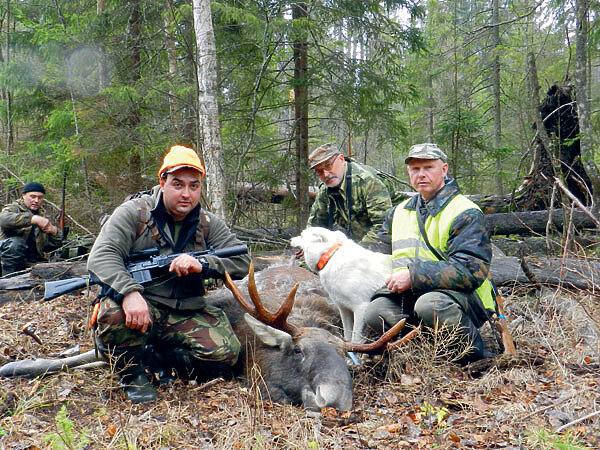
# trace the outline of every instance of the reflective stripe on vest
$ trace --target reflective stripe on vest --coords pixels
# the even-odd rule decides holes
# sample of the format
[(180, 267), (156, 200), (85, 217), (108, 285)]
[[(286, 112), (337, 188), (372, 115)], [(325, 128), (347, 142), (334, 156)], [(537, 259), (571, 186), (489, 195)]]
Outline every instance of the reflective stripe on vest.
[[(423, 240), (421, 236), (415, 210), (406, 209), (405, 206), (411, 199), (401, 203), (396, 207), (392, 224), (392, 271), (397, 272), (408, 267), (409, 263), (416, 260), (429, 261), (438, 261), (438, 259)], [(449, 202), (443, 210), (434, 217), (429, 216), (424, 224), (430, 244), (443, 255), (445, 255), (451, 226), (456, 217), (468, 209), (475, 209), (480, 210), (477, 205), (462, 195), (457, 195)], [(490, 280), (487, 279), (475, 290), (487, 310), (495, 311), (495, 305)]]

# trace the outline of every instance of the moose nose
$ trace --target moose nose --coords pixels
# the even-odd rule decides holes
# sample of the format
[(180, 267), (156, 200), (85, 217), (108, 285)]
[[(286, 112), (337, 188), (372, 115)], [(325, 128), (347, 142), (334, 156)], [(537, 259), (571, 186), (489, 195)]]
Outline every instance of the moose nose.
[(315, 401), (317, 405), (321, 408), (328, 406), (331, 406), (336, 408), (342, 412), (352, 409), (352, 396), (350, 391), (350, 396), (344, 389), (340, 389), (339, 385), (331, 383), (325, 383), (318, 386), (316, 390)]

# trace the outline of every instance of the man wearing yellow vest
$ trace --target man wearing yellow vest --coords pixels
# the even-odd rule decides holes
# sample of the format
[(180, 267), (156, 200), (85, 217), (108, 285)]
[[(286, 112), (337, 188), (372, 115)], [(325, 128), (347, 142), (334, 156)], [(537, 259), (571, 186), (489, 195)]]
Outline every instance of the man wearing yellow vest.
[(486, 350), (478, 328), (484, 324), (496, 309), (490, 282), (487, 277), (492, 257), (491, 243), (484, 225), (484, 217), (479, 207), (461, 194), (455, 180), (447, 177), (448, 166), (445, 153), (435, 144), (425, 143), (412, 146), (405, 161), (411, 184), (418, 194), (390, 210), (378, 234), (379, 242), (370, 249), (392, 254), (392, 275), (386, 280), (386, 287), (375, 295), (367, 311), (367, 323), (378, 332), (382, 332), (404, 318), (415, 325), (420, 322), (429, 327), (456, 327), (457, 332), (472, 346), (459, 357), (458, 363), (466, 364), (492, 355)]

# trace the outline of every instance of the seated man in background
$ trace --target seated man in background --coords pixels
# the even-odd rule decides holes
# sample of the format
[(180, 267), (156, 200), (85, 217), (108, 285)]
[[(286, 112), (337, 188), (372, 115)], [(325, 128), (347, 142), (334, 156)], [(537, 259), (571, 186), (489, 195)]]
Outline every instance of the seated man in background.
[[(103, 226), (93, 246), (88, 261), (88, 271), (99, 280), (102, 287), (96, 332), (97, 347), (111, 361), (122, 377), (122, 386), (128, 399), (136, 403), (153, 401), (158, 395), (147, 369), (156, 364), (166, 372), (174, 368), (179, 376), (187, 378), (209, 378), (228, 374), (238, 359), (240, 343), (222, 309), (205, 304), (204, 277), (221, 278), (226, 270), (233, 278), (243, 278), (248, 272), (250, 259), (247, 254), (228, 258), (206, 255), (199, 260), (184, 252), (199, 251), (209, 248), (220, 249), (242, 244), (221, 219), (202, 209), (199, 205), (205, 168), (194, 150), (177, 144), (166, 154), (158, 174), (159, 184), (151, 190), (118, 206)], [(132, 253), (149, 249), (158, 246), (161, 255), (183, 253), (173, 260), (168, 270), (158, 274), (144, 287), (126, 270), (124, 260)]]
[(366, 312), (366, 322), (379, 334), (404, 318), (416, 325), (419, 321), (434, 329), (444, 326), (456, 330), (463, 345), (471, 345), (458, 362), (464, 364), (493, 355), (486, 351), (479, 329), (496, 309), (490, 281), (487, 277), (492, 257), (491, 243), (484, 222), (483, 214), (479, 207), (460, 193), (457, 181), (446, 177), (448, 169), (445, 153), (435, 144), (426, 143), (412, 146), (405, 161), (411, 184), (418, 194), (390, 210), (378, 235), (379, 244), (371, 246), (371, 250), (392, 254), (392, 274), (386, 282), (386, 287), (375, 295)]
[(338, 144), (328, 143), (317, 148), (308, 157), (310, 165), (322, 183), (312, 206), (307, 223), (308, 227), (317, 226), (334, 230), (338, 229), (344, 231), (346, 235), (364, 247), (377, 241), (377, 233), (382, 224), (387, 212), (392, 206), (389, 192), (385, 184), (378, 177), (375, 169), (347, 159), (341, 152)]
[(4, 207), (0, 213), (0, 256), (3, 276), (26, 269), (38, 262), (47, 261), (47, 257), (45, 253), (56, 249), (61, 246), (63, 238), (61, 231), (47, 218), (43, 206), (45, 191), (44, 186), (37, 182), (32, 182), (25, 185), (22, 191), (22, 198)]

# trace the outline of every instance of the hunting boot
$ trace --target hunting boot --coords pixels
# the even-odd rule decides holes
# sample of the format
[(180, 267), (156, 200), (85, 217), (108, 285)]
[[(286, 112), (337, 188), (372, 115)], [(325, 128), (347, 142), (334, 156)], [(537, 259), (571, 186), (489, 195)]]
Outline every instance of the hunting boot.
[(128, 399), (134, 403), (143, 403), (152, 401), (158, 398), (158, 393), (155, 387), (154, 387), (143, 363), (143, 348), (134, 347), (126, 350), (111, 349), (111, 351), (104, 353), (106, 357), (111, 357), (116, 371), (121, 377), (121, 381), (120, 385)]
[(176, 378), (174, 374), (174, 368), (172, 363), (167, 356), (168, 352), (153, 346), (150, 344), (145, 346), (144, 347), (144, 362), (153, 378), (153, 381), (159, 385), (170, 384), (174, 382)]
[(480, 333), (471, 320), (466, 314), (463, 313), (459, 327), (460, 341), (461, 341), (458, 345), (464, 346), (465, 345), (470, 345), (469, 352), (460, 358), (457, 363), (463, 366), (479, 360), (493, 357), (495, 355), (486, 349), (485, 345)]

